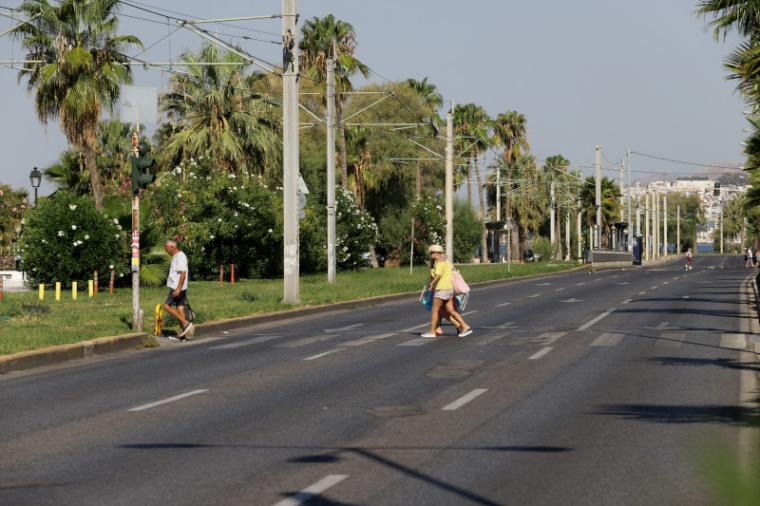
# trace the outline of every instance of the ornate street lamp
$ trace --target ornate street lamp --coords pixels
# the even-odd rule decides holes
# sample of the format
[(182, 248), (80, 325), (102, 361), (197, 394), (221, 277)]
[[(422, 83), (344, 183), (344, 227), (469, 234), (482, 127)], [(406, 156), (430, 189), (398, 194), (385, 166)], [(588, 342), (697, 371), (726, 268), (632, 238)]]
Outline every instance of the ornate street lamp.
[(35, 208), (37, 204), (38, 190), (41, 183), (42, 175), (38, 168), (34, 167), (31, 172), (29, 176), (31, 184), (34, 189), (34, 202)]

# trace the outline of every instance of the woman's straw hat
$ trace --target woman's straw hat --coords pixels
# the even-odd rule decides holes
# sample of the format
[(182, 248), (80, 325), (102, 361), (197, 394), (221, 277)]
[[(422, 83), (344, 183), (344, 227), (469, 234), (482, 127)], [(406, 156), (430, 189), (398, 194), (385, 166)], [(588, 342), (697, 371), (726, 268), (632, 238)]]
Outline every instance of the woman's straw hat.
[(443, 246), (439, 245), (431, 245), (428, 250), (430, 254), (435, 253), (444, 253), (444, 249)]

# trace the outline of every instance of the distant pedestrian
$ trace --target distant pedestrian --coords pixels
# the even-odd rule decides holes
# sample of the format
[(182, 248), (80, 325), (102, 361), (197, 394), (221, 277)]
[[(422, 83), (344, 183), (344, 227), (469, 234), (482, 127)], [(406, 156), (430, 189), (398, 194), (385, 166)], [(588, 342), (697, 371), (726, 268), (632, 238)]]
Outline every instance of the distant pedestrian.
[(685, 255), (686, 257), (686, 261), (685, 270), (689, 271), (692, 270), (692, 262), (693, 256), (691, 248), (688, 248)]
[(755, 266), (754, 255), (754, 254), (753, 250), (751, 246), (749, 246), (746, 251), (745, 258), (745, 266), (746, 268), (753, 267)]
[(172, 258), (166, 284), (169, 290), (164, 306), (165, 311), (171, 315), (179, 321), (181, 326), (181, 332), (176, 336), (180, 339), (184, 339), (188, 336), (192, 336), (194, 331), (194, 327), (193, 323), (187, 320), (185, 310), (187, 306), (187, 296), (189, 272), (188, 265), (188, 259), (184, 252), (180, 250), (176, 242), (172, 240), (167, 240), (164, 247), (166, 251)]
[(436, 330), (438, 329), (441, 316), (441, 309), (445, 307), (446, 312), (459, 330), (458, 335), (464, 337), (472, 334), (472, 330), (455, 308), (454, 302), (453, 265), (443, 254), (444, 250), (441, 245), (434, 245), (429, 248), (431, 259), (431, 280), (427, 289), (433, 293), (433, 303), (431, 313), (431, 325), (429, 331), (421, 335), (421, 337), (430, 338), (436, 337)]

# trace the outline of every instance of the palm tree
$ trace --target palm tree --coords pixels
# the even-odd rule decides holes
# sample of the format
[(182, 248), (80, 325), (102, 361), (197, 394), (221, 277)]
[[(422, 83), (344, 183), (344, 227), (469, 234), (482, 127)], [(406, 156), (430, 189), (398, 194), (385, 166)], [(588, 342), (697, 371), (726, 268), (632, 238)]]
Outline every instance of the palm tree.
[(302, 29), (302, 36), (300, 44), (301, 56), (301, 61), (306, 77), (313, 79), (321, 83), (326, 83), (326, 60), (332, 56), (335, 60), (336, 93), (340, 93), (336, 102), (336, 119), (338, 127), (339, 161), (341, 172), (341, 184), (346, 189), (348, 185), (348, 177), (345, 127), (343, 123), (343, 108), (346, 98), (345, 93), (352, 90), (351, 77), (358, 71), (366, 78), (369, 73), (369, 68), (354, 56), (357, 47), (356, 32), (351, 24), (337, 19), (332, 15), (328, 15), (322, 18), (315, 17), (305, 22)]
[[(620, 199), (621, 195), (619, 186), (612, 180), (603, 176), (601, 183), (602, 211), (602, 224), (601, 222), (602, 242), (606, 245), (609, 241), (609, 233), (611, 226), (619, 215)], [(596, 217), (596, 207), (595, 178), (590, 175), (585, 181), (581, 189), (581, 203), (582, 209), (586, 217), (588, 227), (593, 228)]]
[(276, 165), (278, 149), (280, 142), (280, 128), (273, 110), (274, 104), (259, 91), (265, 76), (257, 72), (245, 73), (247, 66), (241, 57), (231, 52), (223, 51), (210, 44), (204, 44), (199, 53), (187, 52), (180, 57), (181, 61), (191, 63), (202, 61), (229, 64), (216, 66), (190, 66), (187, 71), (190, 76), (174, 75), (170, 80), (168, 93), (161, 98), (160, 109), (167, 113), (171, 126), (169, 131), (161, 132), (166, 139), (164, 150), (169, 163), (174, 164), (196, 158), (208, 156), (222, 169), (235, 174), (250, 175), (254, 173), (263, 174)]
[(90, 193), (90, 185), (89, 176), (83, 168), (83, 162), (81, 152), (74, 150), (65, 150), (59, 156), (58, 161), (43, 170), (44, 177), (59, 188), (64, 188), (72, 192), (80, 195), (84, 195)]
[(35, 107), (38, 118), (44, 123), (53, 118), (57, 118), (70, 145), (82, 152), (89, 176), (96, 207), (102, 209), (103, 191), (97, 160), (97, 131), (102, 112), (112, 110), (119, 96), (121, 84), (131, 83), (131, 69), (126, 64), (127, 58), (123, 52), (130, 46), (142, 46), (139, 39), (130, 35), (117, 35), (119, 21), (116, 15), (119, 0), (62, 0), (58, 3), (50, 3), (46, 0), (27, 0), (18, 8), (31, 20), (14, 28), (13, 35), (20, 39), (28, 60), (39, 60), (45, 63), (28, 64), (19, 73), (19, 80), (26, 80), (29, 91), (35, 91)]
[[(428, 82), (428, 78), (426, 77), (420, 81), (411, 78), (406, 80), (406, 84), (415, 92), (422, 102), (422, 104), (427, 113), (424, 117), (419, 118), (419, 122), (428, 124), (430, 134), (434, 137), (438, 135), (438, 125), (441, 120), (438, 112), (443, 103), (443, 97), (437, 90), (436, 85)], [(419, 199), (421, 193), (422, 179), (420, 163), (417, 160), (416, 167), (416, 195)]]
[[(515, 111), (511, 111), (498, 115), (493, 124), (494, 145), (503, 147), (503, 157), (507, 170), (507, 217), (512, 220), (512, 190), (513, 168), (522, 153), (529, 150), (527, 135), (527, 121), (525, 116)], [(520, 254), (518, 247), (518, 227), (514, 227), (510, 238), (511, 254), (514, 259), (520, 259)]]
[(512, 174), (517, 184), (513, 195), (514, 213), (516, 217), (516, 226), (519, 232), (519, 252), (526, 251), (529, 237), (538, 232), (540, 226), (545, 222), (548, 205), (548, 197), (545, 173), (539, 170), (534, 156), (522, 153), (512, 165)]
[[(559, 202), (559, 198), (564, 192), (565, 196), (569, 192), (570, 186), (575, 178), (569, 175), (569, 166), (570, 162), (562, 155), (554, 155), (549, 157), (545, 160), (544, 169), (545, 177), (549, 184), (555, 183), (555, 189), (557, 196), (556, 201)], [(555, 209), (557, 219), (555, 221), (555, 233), (557, 238), (561, 237), (561, 231), (562, 227), (560, 218), (559, 211)], [(560, 240), (560, 252), (561, 254), (562, 244)]]
[(756, 0), (702, 0), (698, 3), (697, 14), (714, 18), (707, 26), (713, 28), (715, 38), (725, 37), (731, 30), (736, 30), (740, 36), (747, 37), (757, 33), (760, 29), (760, 1)]
[(348, 156), (352, 157), (349, 166), (349, 185), (356, 198), (357, 205), (361, 208), (365, 207), (366, 188), (375, 189), (378, 182), (376, 177), (368, 170), (371, 163), (371, 155), (368, 131), (361, 127), (348, 127), (346, 131), (347, 143), (349, 150)]

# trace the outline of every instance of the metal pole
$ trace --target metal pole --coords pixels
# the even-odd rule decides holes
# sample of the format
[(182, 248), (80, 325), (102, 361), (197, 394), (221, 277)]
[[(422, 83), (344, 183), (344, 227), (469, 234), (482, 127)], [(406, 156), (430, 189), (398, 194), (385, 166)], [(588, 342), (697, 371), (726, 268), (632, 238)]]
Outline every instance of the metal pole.
[(645, 225), (645, 234), (644, 238), (645, 242), (645, 260), (648, 261), (650, 260), (650, 253), (652, 246), (652, 241), (650, 235), (650, 231), (651, 201), (649, 189), (645, 194), (645, 207), (644, 211)]
[(552, 256), (556, 259), (556, 244), (557, 240), (556, 235), (556, 220), (555, 218), (556, 210), (555, 184), (553, 180), (550, 184), (550, 241), (552, 249)]
[(631, 162), (630, 158), (630, 149), (628, 149), (626, 155), (627, 180), (626, 189), (627, 211), (627, 218), (629, 233), (628, 246), (628, 250), (632, 252), (633, 245), (633, 241), (632, 239), (635, 234), (633, 233), (632, 220), (632, 212), (631, 189), (631, 183), (630, 178), (631, 170), (630, 166)]
[(499, 222), (501, 215), (501, 206), (500, 199), (501, 201), (500, 174), (501, 170), (498, 166), (496, 169), (496, 217), (495, 222)]
[(657, 192), (655, 191), (652, 196), (653, 196), (652, 222), (654, 239), (653, 241), (654, 249), (653, 258), (658, 258), (659, 256), (659, 197)]
[(328, 283), (336, 283), (336, 253), (335, 249), (336, 239), (336, 198), (335, 193), (336, 189), (335, 144), (335, 66), (333, 58), (329, 58), (326, 62), (327, 78), (326, 88), (327, 114), (326, 122), (327, 130), (327, 234)]
[(596, 221), (595, 226), (596, 230), (594, 247), (600, 250), (601, 246), (602, 205), (601, 194), (601, 146), (597, 145), (595, 148), (595, 195), (596, 217)]
[(571, 210), (567, 209), (565, 215), (565, 235), (566, 251), (565, 260), (569, 261), (571, 257), (571, 240), (570, 236), (571, 232), (570, 223), (570, 211)]
[[(133, 195), (132, 204), (132, 230), (131, 253), (132, 293), (132, 327), (135, 332), (142, 332), (143, 324), (140, 314), (140, 244), (139, 221), (139, 203), (140, 201), (139, 192)], [(138, 121), (132, 136), (132, 146), (133, 156), (139, 156), (139, 130), (140, 126)]]
[(641, 217), (640, 200), (640, 196), (637, 196), (636, 201), (636, 226), (635, 231), (636, 229), (636, 235), (639, 236), (641, 235)]
[(681, 250), (680, 233), (680, 205), (677, 205), (677, 212), (676, 221), (677, 219), (676, 228), (676, 254), (680, 254)]
[(723, 234), (724, 236), (723, 227), (723, 203), (721, 200), (720, 207), (720, 254), (723, 255), (724, 253), (724, 241)]
[[(414, 234), (415, 230), (414, 223), (414, 217), (412, 217), (411, 224), (411, 230), (410, 253), (410, 261), (409, 263), (410, 275), (413, 275), (413, 271), (414, 249)], [(453, 259), (448, 260), (453, 263)]]
[(576, 226), (577, 228), (576, 232), (577, 244), (578, 256), (578, 260), (581, 264), (583, 261), (583, 256), (582, 241), (583, 243), (582, 234), (582, 211), (579, 209), (577, 213), (577, 221)]
[(625, 185), (624, 181), (625, 171), (625, 165), (621, 165), (619, 168), (619, 186), (621, 197), (620, 219), (621, 223), (625, 221)]
[(37, 207), (38, 197), (38, 188), (36, 187), (34, 187), (34, 207)]
[(453, 173), (454, 167), (453, 126), (453, 104), (451, 104), (451, 108), (447, 113), (446, 145), (445, 182), (445, 206), (446, 228), (446, 254), (451, 262), (453, 259), (453, 244), (454, 240), (453, 219), (453, 195), (454, 177)]
[(667, 191), (663, 196), (663, 234), (664, 252), (664, 256), (668, 256), (669, 251), (668, 250), (668, 214), (667, 195)]
[(299, 141), (298, 74), (299, 70), (298, 53), (296, 0), (282, 0), (283, 64), (283, 172), (284, 234), (284, 289), (283, 304), (296, 304), (300, 303), (299, 282), (299, 228), (297, 206), (297, 199), (299, 164)]

